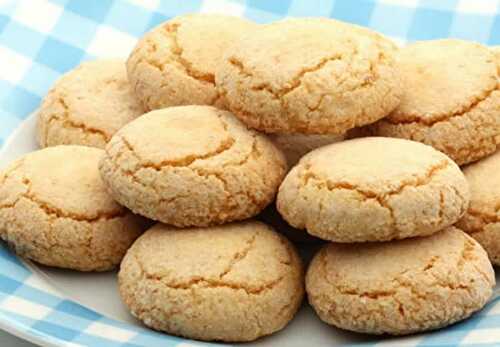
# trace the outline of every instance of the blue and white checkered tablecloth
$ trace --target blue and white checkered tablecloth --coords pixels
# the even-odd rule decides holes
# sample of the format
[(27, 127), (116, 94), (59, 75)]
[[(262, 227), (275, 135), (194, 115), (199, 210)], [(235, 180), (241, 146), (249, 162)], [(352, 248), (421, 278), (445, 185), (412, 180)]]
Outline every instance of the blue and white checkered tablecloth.
[[(138, 38), (149, 29), (173, 16), (189, 12), (218, 12), (243, 16), (259, 22), (268, 22), (288, 16), (321, 16), (332, 17), (370, 27), (387, 35), (402, 43), (410, 41), (450, 37), (474, 40), (490, 45), (500, 44), (500, 1), (494, 0), (262, 0), (183, 0), (173, 1), (145, 0), (125, 1), (103, 0), (26, 0), (18, 1), (0, 0), (0, 145), (23, 120), (36, 108), (55, 79), (84, 60), (105, 57), (126, 57)], [(7, 325), (19, 331), (27, 331), (53, 345), (76, 346), (180, 346), (192, 346), (182, 340), (112, 320), (67, 299), (52, 290), (6, 249), (0, 246), (0, 327)], [(482, 311), (467, 321), (425, 336), (411, 336), (393, 343), (384, 342), (379, 345), (407, 346), (500, 346), (500, 300), (495, 300)]]

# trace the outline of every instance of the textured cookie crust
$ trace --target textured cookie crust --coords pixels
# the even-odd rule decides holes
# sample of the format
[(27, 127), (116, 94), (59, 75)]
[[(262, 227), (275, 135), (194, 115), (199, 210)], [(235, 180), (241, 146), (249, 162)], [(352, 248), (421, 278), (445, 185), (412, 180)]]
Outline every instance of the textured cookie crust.
[(286, 221), (296, 228), (305, 229), (312, 235), (328, 240), (339, 242), (383, 241), (431, 234), (456, 222), (466, 211), (469, 201), (469, 191), (466, 179), (456, 164), (445, 155), (429, 146), (416, 142), (396, 138), (367, 137), (334, 144), (315, 150), (306, 155), (289, 173), (281, 184), (277, 198), (277, 208)]
[(447, 154), (460, 165), (475, 161), (492, 153), (500, 142), (500, 97), (499, 82), (500, 60), (486, 47), (475, 43), (451, 39), (415, 43), (401, 49), (397, 59), (403, 80), (404, 94), (401, 103), (397, 109), (387, 117), (370, 126), (373, 135), (405, 138), (425, 143)]
[(269, 137), (284, 154), (287, 160), (288, 167), (291, 168), (306, 154), (314, 149), (330, 144), (344, 140), (344, 134), (315, 134), (311, 135), (301, 134), (271, 134)]
[(381, 36), (362, 28), (332, 20), (320, 19), (290, 19), (263, 26), (251, 34), (245, 36), (226, 51), (222, 60), (216, 71), (216, 84), (223, 97), (225, 106), (251, 127), (270, 133), (305, 133), (309, 134), (342, 133), (351, 128), (371, 123), (385, 116), (399, 104), (401, 89), (399, 76), (394, 66), (393, 56), (396, 49), (394, 45)]
[(345, 329), (363, 333), (400, 335), (443, 327), (466, 318), (484, 306), (490, 297), (495, 283), (494, 273), (486, 253), (476, 241), (455, 227), (450, 227), (429, 237), (404, 240), (387, 243), (347, 244), (329, 244), (319, 251), (311, 263), (306, 276), (306, 289), (309, 301), (321, 319), (327, 323)]
[(143, 113), (142, 108), (133, 94), (127, 79), (126, 71), (124, 62), (120, 60), (98, 60), (83, 63), (77, 68), (67, 73), (57, 81), (45, 98), (38, 112), (38, 123), (37, 134), (39, 145), (44, 147), (67, 144), (85, 145), (103, 149), (114, 133), (124, 125)]
[(301, 262), (292, 244), (264, 224), (250, 221), (208, 228), (177, 229), (160, 224), (147, 231), (129, 250), (122, 263), (119, 275), (119, 286), (121, 297), (134, 315), (150, 327), (173, 334), (201, 340), (250, 341), (280, 330), (292, 319), (300, 305), (303, 297), (303, 272)]
[(111, 269), (118, 265), (129, 246), (139, 236), (145, 225), (144, 220), (114, 202), (107, 192), (97, 169), (98, 162), (103, 153), (100, 149), (81, 146), (55, 146), (28, 154), (16, 161), (0, 174), (0, 236), (20, 255), (46, 265), (85, 271), (103, 271)]
[(468, 233), (480, 243), (486, 250), (493, 264), (500, 265), (500, 152), (497, 152), (491, 156), (468, 166), (463, 170), (470, 187), (471, 195), (471, 201), (468, 209), (465, 215), (456, 225)]
[(272, 201), (286, 171), (284, 155), (263, 135), (248, 129), (230, 113), (211, 106), (179, 106), (151, 112), (132, 122), (116, 134), (106, 148), (106, 154), (100, 163), (101, 174), (115, 199), (135, 212), (155, 220), (180, 227), (191, 226), (205, 226), (249, 218), (257, 214)]
[(127, 64), (128, 75), (134, 90), (145, 109), (149, 110), (172, 106), (197, 104), (204, 105), (220, 105), (219, 95), (215, 87), (214, 76), (215, 68), (219, 61), (224, 50), (243, 34), (253, 31), (257, 27), (255, 23), (236, 17), (208, 14), (195, 14), (176, 17), (160, 25), (145, 35), (138, 43), (128, 59)]

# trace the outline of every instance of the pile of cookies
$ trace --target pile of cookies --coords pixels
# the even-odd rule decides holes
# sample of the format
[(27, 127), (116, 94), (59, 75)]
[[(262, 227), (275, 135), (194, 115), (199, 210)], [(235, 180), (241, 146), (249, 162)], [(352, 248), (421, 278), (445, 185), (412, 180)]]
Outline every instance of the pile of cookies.
[[(194, 339), (228, 341), (250, 341), (283, 329), (299, 309), (305, 294), (322, 321), (355, 332), (399, 335), (443, 327), (466, 318), (483, 307), (492, 295), (495, 279), (492, 264), (500, 264), (500, 143), (500, 59), (493, 50), (475, 43), (450, 39), (416, 43), (400, 49), (388, 39), (365, 28), (329, 19), (289, 19), (265, 25), (221, 15), (189, 15), (173, 18), (144, 35), (127, 60), (88, 61), (58, 80), (38, 110), (38, 141), (42, 149), (20, 158), (0, 174), (0, 236), (20, 255), (46, 265), (84, 271), (105, 271), (119, 266), (119, 292), (130, 312), (150, 328)], [(283, 234), (304, 238), (325, 243), (309, 263), (306, 276), (296, 248)]]

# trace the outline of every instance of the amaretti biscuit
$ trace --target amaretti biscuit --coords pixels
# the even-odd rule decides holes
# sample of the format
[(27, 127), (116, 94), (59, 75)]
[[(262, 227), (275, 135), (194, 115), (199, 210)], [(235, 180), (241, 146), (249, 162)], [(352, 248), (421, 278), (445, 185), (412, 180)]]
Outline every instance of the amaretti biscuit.
[(429, 237), (414, 238), (386, 243), (347, 244), (328, 244), (316, 254), (309, 267), (306, 278), (306, 288), (309, 301), (321, 319), (327, 323), (340, 328), (363, 333), (400, 335), (441, 328), (466, 318), (483, 307), (492, 295), (495, 279), (493, 269), (483, 248), (471, 237), (454, 227), (449, 227)]
[(494, 265), (500, 265), (500, 151), (496, 153), (482, 160), (465, 167), (463, 171), (470, 187), (471, 195), (471, 201), (467, 211), (464, 216), (456, 225), (468, 233), (480, 243), (485, 249)]
[(303, 272), (301, 262), (293, 246), (284, 238), (262, 223), (248, 221), (207, 228), (178, 229), (159, 224), (148, 231), (134, 243), (123, 260), (119, 274), (119, 288), (121, 296), (133, 315), (150, 327), (176, 335), (202, 340), (216, 340), (233, 342), (254, 340), (282, 329), (293, 317), (302, 302), (303, 294)]
[(72, 144), (103, 148), (117, 130), (143, 113), (143, 109), (133, 94), (128, 81), (124, 61), (115, 59), (85, 62), (75, 69), (62, 76), (55, 84), (44, 99), (38, 113), (38, 123), (37, 134), (39, 145), (43, 147)]
[(257, 214), (272, 201), (286, 171), (286, 163), (283, 155), (267, 137), (247, 128), (230, 113), (211, 106), (178, 106), (150, 112), (128, 124), (115, 135), (106, 148), (106, 153), (100, 163), (101, 174), (115, 199), (135, 212), (155, 220), (180, 227), (214, 225), (248, 218)]
[(115, 202), (107, 192), (98, 172), (98, 163), (104, 150), (82, 146), (55, 146), (27, 154), (14, 162), (0, 174), (0, 237), (4, 240), (20, 255), (45, 265), (84, 271), (103, 271), (112, 269), (119, 264), (127, 249), (146, 227), (146, 222)]
[(475, 161), (494, 152), (500, 142), (500, 101), (499, 80), (500, 62), (491, 50), (486, 47), (476, 43), (452, 39), (419, 42), (401, 49), (397, 57), (399, 67), (403, 80), (404, 92), (401, 104), (387, 117), (368, 127), (373, 135), (405, 138), (425, 143), (445, 153), (460, 165)]
[(342, 242), (385, 241), (432, 234), (447, 226), (454, 224), (466, 211), (469, 201), (469, 190), (467, 181), (457, 165), (447, 156), (427, 145), (403, 139), (376, 137), (369, 137), (345, 141), (320, 148), (309, 153), (288, 173), (280, 187), (277, 199), (277, 208), (286, 221), (296, 228), (305, 229), (311, 234), (326, 240)]
[(387, 115), (399, 104), (401, 91), (400, 77), (395, 67), (394, 54), (396, 47), (388, 40), (366, 29), (332, 20), (305, 18), (301, 19), (289, 19), (266, 25), (243, 37), (226, 51), (220, 64), (216, 70), (216, 85), (223, 97), (224, 105), (249, 126), (268, 133), (300, 133), (311, 134), (342, 133), (353, 127), (369, 124)]
[(127, 63), (128, 75), (136, 95), (143, 105), (145, 109), (150, 110), (172, 106), (196, 104), (201, 105), (213, 105), (220, 106), (219, 94), (215, 87), (214, 76), (215, 70), (225, 49), (235, 41), (243, 34), (251, 32), (258, 26), (254, 23), (238, 17), (210, 14), (192, 14), (173, 18), (150, 31), (139, 41), (129, 57)]

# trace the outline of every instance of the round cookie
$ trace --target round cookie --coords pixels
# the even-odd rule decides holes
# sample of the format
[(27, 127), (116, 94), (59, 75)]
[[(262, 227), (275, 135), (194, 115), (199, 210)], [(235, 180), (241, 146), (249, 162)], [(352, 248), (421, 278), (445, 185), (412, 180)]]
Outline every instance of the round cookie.
[(156, 225), (139, 238), (125, 255), (119, 274), (119, 288), (122, 299), (134, 315), (148, 326), (172, 334), (200, 340), (216, 340), (233, 342), (254, 340), (282, 329), (293, 317), (301, 304), (304, 292), (303, 285), (303, 273), (301, 261), (291, 243), (263, 223), (248, 221), (207, 228), (176, 229), (162, 224)]
[(402, 335), (443, 327), (466, 318), (483, 307), (491, 296), (495, 285), (494, 272), (486, 253), (476, 241), (455, 227), (449, 227), (440, 232), (426, 238), (415, 238), (387, 243), (347, 244), (328, 244), (316, 254), (309, 267), (306, 277), (306, 289), (309, 301), (321, 319), (325, 322), (343, 329), (364, 333)]
[(229, 16), (209, 14), (193, 14), (176, 17), (162, 24), (146, 34), (138, 43), (127, 61), (128, 74), (135, 93), (145, 109), (150, 110), (172, 106), (198, 104), (220, 106), (219, 95), (215, 87), (214, 78), (215, 69), (224, 50), (244, 33), (253, 32), (258, 25), (245, 19)]
[(344, 140), (344, 134), (315, 134), (311, 135), (301, 134), (271, 134), (269, 137), (284, 154), (287, 160), (288, 167), (291, 168), (306, 154), (314, 149), (330, 144)]
[(267, 137), (247, 128), (230, 113), (211, 106), (178, 106), (150, 112), (128, 124), (115, 135), (106, 148), (106, 154), (100, 163), (101, 174), (115, 199), (135, 212), (155, 220), (180, 227), (193, 226), (205, 226), (245, 219), (256, 215), (272, 201), (287, 169), (284, 156)]
[(500, 152), (498, 152), (480, 161), (465, 167), (463, 171), (470, 187), (471, 195), (471, 200), (467, 211), (464, 216), (456, 225), (468, 233), (480, 243), (485, 249), (494, 265), (500, 265), (500, 162)]
[(28, 154), (14, 162), (0, 174), (0, 237), (4, 240), (20, 255), (46, 265), (83, 271), (103, 271), (112, 269), (119, 264), (127, 249), (145, 228), (145, 221), (118, 204), (108, 194), (97, 169), (99, 159), (103, 154), (103, 150), (89, 147), (71, 145), (51, 147)]
[(425, 143), (445, 153), (460, 165), (475, 161), (492, 153), (500, 142), (500, 105), (499, 74), (500, 62), (488, 48), (476, 43), (450, 39), (414, 43), (400, 50), (398, 57), (398, 63), (403, 80), (404, 92), (401, 104), (389, 116), (370, 126), (373, 135), (405, 138)]
[(311, 134), (342, 133), (353, 127), (371, 123), (385, 116), (399, 104), (401, 91), (400, 80), (393, 57), (396, 48), (390, 41), (366, 29), (332, 20), (310, 19), (289, 19), (269, 24), (242, 38), (225, 52), (223, 59), (216, 71), (216, 84), (223, 97), (225, 106), (249, 126), (268, 133), (298, 133)]
[(280, 187), (277, 199), (277, 208), (285, 220), (294, 227), (307, 230), (311, 234), (320, 238), (337, 242), (385, 241), (432, 234), (447, 226), (454, 224), (466, 211), (469, 201), (469, 191), (466, 179), (456, 164), (445, 155), (429, 146), (416, 142), (394, 138), (369, 137), (345, 141), (320, 148), (309, 153), (289, 172)]
[(69, 144), (90, 146), (99, 148), (103, 148), (115, 132), (124, 125), (143, 113), (142, 108), (133, 94), (128, 81), (124, 62), (116, 59), (110, 60), (100, 60), (82, 63), (79, 67), (67, 73), (57, 81), (43, 101), (38, 112), (38, 125), (37, 132), (38, 142), (41, 147)]

